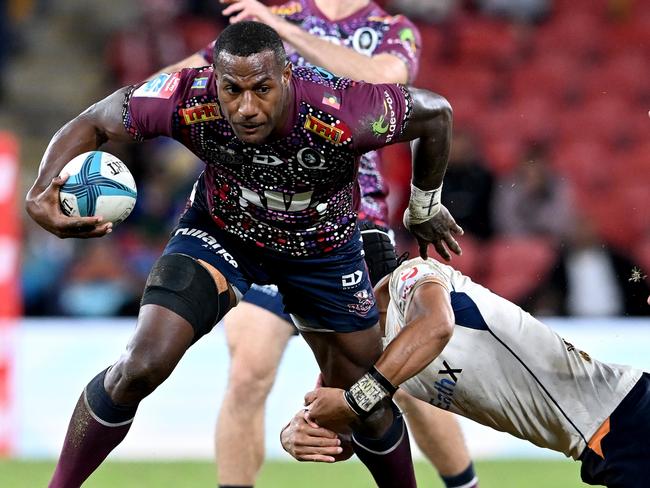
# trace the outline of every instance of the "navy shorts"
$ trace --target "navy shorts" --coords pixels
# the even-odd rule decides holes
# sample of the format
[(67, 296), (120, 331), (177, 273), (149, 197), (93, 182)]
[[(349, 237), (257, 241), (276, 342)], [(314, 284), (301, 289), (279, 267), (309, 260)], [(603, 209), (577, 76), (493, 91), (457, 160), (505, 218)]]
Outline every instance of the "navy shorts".
[(600, 445), (604, 459), (590, 448), (586, 448), (580, 458), (582, 463), (581, 470), (581, 477), (584, 482), (593, 485), (602, 485), (612, 488), (645, 488), (650, 486), (650, 377), (649, 373), (644, 373), (641, 378), (609, 417), (609, 431), (602, 439)]
[(292, 324), (293, 324), (291, 317), (284, 309), (283, 299), (276, 285), (259, 285), (254, 283), (244, 295), (242, 299), (244, 301), (260, 307), (276, 315), (280, 318)]
[(232, 286), (238, 290), (240, 298), (248, 292), (252, 284), (275, 284), (282, 295), (285, 312), (290, 313), (298, 329), (302, 331), (337, 332), (352, 332), (366, 329), (375, 325), (379, 318), (371, 285), (363, 257), (363, 247), (358, 229), (348, 243), (322, 256), (293, 258), (262, 250), (242, 242), (216, 227), (208, 213), (194, 205), (183, 214), (166, 247), (163, 254), (182, 253), (207, 262), (219, 270)]

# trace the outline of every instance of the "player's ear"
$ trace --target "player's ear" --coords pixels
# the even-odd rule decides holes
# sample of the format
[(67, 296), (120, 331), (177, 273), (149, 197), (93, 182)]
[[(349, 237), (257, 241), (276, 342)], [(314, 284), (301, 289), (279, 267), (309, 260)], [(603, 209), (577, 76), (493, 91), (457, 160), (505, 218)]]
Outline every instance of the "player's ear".
[(287, 61), (283, 70), (282, 77), (283, 83), (286, 87), (289, 83), (292, 75), (292, 63), (289, 61)]

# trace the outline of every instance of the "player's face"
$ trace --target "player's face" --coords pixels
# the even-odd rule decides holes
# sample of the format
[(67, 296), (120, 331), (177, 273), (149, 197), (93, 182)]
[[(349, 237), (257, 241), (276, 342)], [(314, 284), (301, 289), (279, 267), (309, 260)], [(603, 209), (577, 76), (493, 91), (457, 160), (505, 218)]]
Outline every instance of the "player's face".
[(289, 82), (291, 74), (290, 65), (280, 67), (272, 51), (266, 51), (246, 57), (241, 57), (222, 52), (215, 64), (215, 71), (217, 75), (217, 87), (220, 104), (225, 117), (231, 125), (236, 136), (244, 142), (254, 144), (264, 143), (274, 131), (279, 132), (284, 125), (289, 101)]

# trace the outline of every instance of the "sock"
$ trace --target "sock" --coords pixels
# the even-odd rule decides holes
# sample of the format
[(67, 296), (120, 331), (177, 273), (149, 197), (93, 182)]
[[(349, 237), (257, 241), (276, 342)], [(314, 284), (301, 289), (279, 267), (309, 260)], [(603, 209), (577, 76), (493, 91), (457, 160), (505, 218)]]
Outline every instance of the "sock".
[(465, 470), (459, 474), (454, 476), (444, 477), (446, 476), (441, 476), (446, 488), (478, 488), (478, 478), (476, 475), (472, 461), (469, 465)]
[(95, 470), (107, 456), (125, 437), (131, 425), (137, 407), (123, 407), (114, 404), (103, 386), (106, 369), (88, 384), (78, 401), (69, 424), (61, 453), (52, 479), (48, 488), (78, 488)]
[(397, 407), (393, 404), (394, 421), (384, 435), (378, 439), (369, 438), (355, 433), (352, 437), (354, 450), (358, 457), (368, 468), (379, 488), (416, 488), (416, 480), (411, 455), (409, 438), (405, 423), (402, 416)]

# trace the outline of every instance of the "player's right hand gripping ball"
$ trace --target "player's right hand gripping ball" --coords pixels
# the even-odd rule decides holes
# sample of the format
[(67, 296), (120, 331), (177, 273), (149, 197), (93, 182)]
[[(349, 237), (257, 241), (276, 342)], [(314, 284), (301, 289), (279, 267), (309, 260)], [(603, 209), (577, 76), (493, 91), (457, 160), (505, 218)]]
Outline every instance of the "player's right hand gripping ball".
[(82, 154), (72, 159), (61, 171), (61, 175), (68, 174), (69, 178), (61, 189), (60, 194), (61, 209), (65, 215), (86, 217), (93, 216), (102, 216), (105, 221), (117, 224), (126, 219), (133, 209), (137, 198), (137, 190), (133, 176), (125, 164), (118, 158), (108, 153), (100, 151), (90, 151)]

